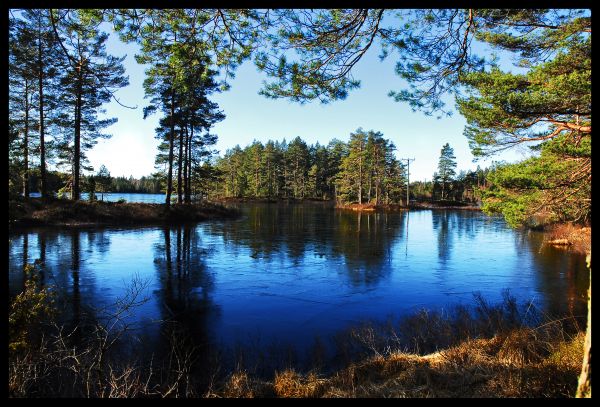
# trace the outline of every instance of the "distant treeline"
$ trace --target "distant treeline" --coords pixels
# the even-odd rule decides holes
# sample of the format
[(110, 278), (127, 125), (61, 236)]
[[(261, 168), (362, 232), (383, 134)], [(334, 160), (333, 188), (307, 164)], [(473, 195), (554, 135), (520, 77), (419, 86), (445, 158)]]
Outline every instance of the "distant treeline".
[[(334, 139), (326, 145), (319, 144), (309, 145), (298, 136), (290, 142), (269, 140), (266, 144), (256, 141), (242, 149), (239, 145), (227, 151), (224, 157), (218, 158), (211, 166), (212, 176), (207, 184), (206, 193), (211, 196), (220, 198), (315, 199), (334, 199), (341, 203), (405, 204), (406, 200), (406, 166), (393, 155), (397, 147), (389, 140), (384, 138), (382, 132), (365, 131), (360, 128), (351, 134), (348, 143)], [(456, 177), (454, 170), (456, 166), (451, 148), (447, 145), (443, 147), (438, 170), (433, 176), (433, 182), (412, 182), (409, 190), (411, 199), (422, 200), (450, 200), (472, 202), (477, 201), (477, 189), (486, 185), (486, 178), (489, 170), (461, 171)]]
[(410, 199), (418, 201), (438, 201), (443, 200), (470, 203), (481, 203), (481, 191), (486, 189), (489, 185), (487, 178), (490, 168), (482, 169), (478, 168), (474, 171), (460, 171), (456, 178), (448, 182), (446, 186), (447, 190), (442, 199), (442, 186), (440, 181), (416, 181), (410, 183)]
[[(82, 178), (82, 184), (84, 192), (89, 192), (90, 186), (90, 179), (94, 178), (95, 192), (145, 193), (158, 194), (164, 193), (164, 180), (154, 175), (144, 176), (138, 179), (132, 176), (128, 177), (121, 176), (117, 177), (112, 177), (108, 174), (107, 182), (99, 182), (98, 174), (93, 175), (84, 175)], [(65, 184), (71, 176), (71, 174), (57, 171), (50, 171), (47, 173), (48, 179), (48, 192), (59, 195), (63, 192), (70, 192), (69, 188), (64, 188)], [(30, 191), (39, 193), (39, 188), (40, 183), (39, 176), (39, 171), (33, 170), (31, 173), (28, 181), (30, 185)]]
[(128, 178), (122, 176), (113, 178), (111, 176), (110, 188), (110, 192), (137, 193), (146, 193), (157, 194), (164, 193), (164, 188), (163, 184), (159, 178), (152, 176), (143, 176), (139, 179), (134, 178), (131, 176)]
[(319, 144), (309, 145), (299, 137), (288, 143), (269, 140), (266, 144), (256, 141), (243, 149), (238, 146), (228, 150), (223, 158), (218, 158), (214, 164), (215, 174), (208, 193), (219, 197), (290, 199), (335, 199), (345, 202), (368, 202), (385, 203), (400, 202), (406, 187), (405, 167), (392, 155), (396, 147), (379, 132), (358, 130), (350, 135), (350, 139), (347, 143), (334, 139), (326, 145)]

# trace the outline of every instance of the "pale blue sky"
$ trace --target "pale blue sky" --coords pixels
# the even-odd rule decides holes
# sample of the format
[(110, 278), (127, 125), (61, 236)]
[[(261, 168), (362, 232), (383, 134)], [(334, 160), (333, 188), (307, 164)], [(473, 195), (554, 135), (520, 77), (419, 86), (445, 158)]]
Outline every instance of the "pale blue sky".
[[(397, 146), (397, 158), (415, 158), (410, 167), (411, 180), (430, 180), (436, 170), (441, 148), (447, 142), (453, 147), (457, 161), (457, 171), (489, 166), (492, 160), (484, 160), (474, 163), (463, 131), (466, 121), (458, 114), (438, 119), (411, 110), (407, 104), (396, 102), (386, 94), (390, 91), (406, 88), (406, 83), (394, 73), (394, 54), (382, 62), (378, 59), (379, 49), (375, 47), (354, 67), (353, 76), (361, 81), (360, 89), (352, 91), (346, 99), (325, 105), (315, 102), (302, 105), (285, 100), (273, 100), (257, 95), (264, 77), (249, 60), (237, 70), (230, 90), (212, 97), (228, 117), (214, 126), (211, 132), (218, 135), (217, 149), (221, 155), (237, 144), (244, 147), (256, 139), (264, 143), (268, 140), (290, 140), (299, 136), (309, 144), (319, 143), (325, 144), (335, 137), (346, 142), (351, 132), (360, 127), (381, 132)], [(118, 118), (118, 122), (106, 130), (113, 135), (111, 139), (101, 141), (87, 154), (95, 172), (104, 163), (113, 176), (130, 176), (139, 177), (153, 173), (157, 142), (154, 137), (159, 115), (143, 120), (142, 109), (148, 102), (143, 93), (144, 67), (135, 63), (134, 56), (138, 49), (138, 45), (121, 43), (115, 34), (111, 34), (107, 47), (109, 53), (119, 56), (128, 54), (124, 63), (131, 84), (117, 93), (121, 103), (138, 108), (133, 110), (122, 107), (115, 102), (106, 105), (107, 115)], [(529, 152), (523, 148), (497, 156), (494, 160), (504, 159), (511, 162), (525, 158)]]

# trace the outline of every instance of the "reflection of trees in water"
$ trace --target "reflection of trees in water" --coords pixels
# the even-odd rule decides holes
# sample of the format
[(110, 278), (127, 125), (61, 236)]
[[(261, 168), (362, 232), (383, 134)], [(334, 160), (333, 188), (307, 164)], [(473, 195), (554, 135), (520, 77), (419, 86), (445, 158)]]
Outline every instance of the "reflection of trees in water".
[(286, 253), (294, 264), (301, 264), (308, 251), (313, 251), (318, 255), (334, 259), (340, 257), (345, 259), (347, 275), (354, 284), (373, 284), (389, 271), (387, 264), (392, 243), (402, 234), (404, 213), (391, 214), (375, 212), (364, 213), (335, 210), (331, 208), (325, 208), (318, 204), (264, 205), (248, 205), (245, 211), (246, 218), (236, 222), (216, 223), (207, 226), (211, 232), (223, 237), (224, 241), (250, 248), (252, 257), (260, 257), (268, 260), (276, 253)]
[(459, 239), (465, 239), (474, 240), (477, 234), (476, 228), (478, 228), (482, 225), (477, 220), (483, 216), (480, 212), (468, 210), (462, 210), (459, 214), (455, 212), (454, 214), (453, 221), (455, 225), (455, 231)]
[(459, 241), (470, 240), (475, 240), (478, 234), (480, 229), (484, 228), (489, 231), (490, 227), (496, 231), (499, 226), (498, 222), (488, 223), (486, 216), (479, 212), (464, 210), (432, 210), (432, 224), (433, 230), (437, 232), (437, 241), (438, 257), (442, 265), (446, 265), (452, 256), (455, 241), (453, 240), (457, 237)]
[(215, 285), (212, 276), (207, 273), (205, 262), (206, 251), (199, 246), (201, 242), (198, 233), (189, 226), (179, 226), (162, 230), (164, 243), (155, 245), (155, 264), (157, 269), (159, 280), (163, 288), (162, 293), (164, 297), (165, 303), (174, 315), (195, 307), (201, 309), (206, 308), (210, 303), (209, 293)]
[(585, 255), (570, 252), (566, 250), (543, 244), (544, 237), (541, 232), (533, 231), (517, 231), (515, 235), (515, 245), (517, 253), (528, 253), (534, 260), (530, 263), (534, 269), (534, 274), (539, 291), (544, 293), (545, 307), (551, 314), (561, 315), (568, 311), (576, 315), (586, 316), (587, 304), (587, 290), (589, 286), (589, 272), (586, 266)]
[(40, 284), (43, 288), (46, 284), (46, 252), (47, 248), (46, 239), (46, 232), (38, 232), (38, 246), (39, 256), (36, 262), (40, 270)]
[(391, 214), (375, 212), (356, 213), (344, 211), (336, 211), (334, 216), (332, 242), (323, 242), (324, 245), (330, 245), (330, 251), (334, 256), (339, 255), (344, 257), (347, 268), (348, 277), (354, 285), (369, 285), (377, 283), (381, 278), (390, 273), (389, 261), (390, 257), (390, 248), (397, 239), (403, 235), (405, 213), (397, 213)]
[[(94, 294), (94, 278), (92, 274), (86, 276), (82, 265), (84, 256), (81, 243), (82, 231), (75, 229), (67, 231), (56, 231), (43, 228), (30, 233), (23, 233), (22, 244), (23, 255), (21, 259), (23, 268), (27, 263), (36, 265), (33, 270), (36, 280), (40, 286), (48, 286), (54, 293), (58, 312), (57, 317), (58, 323), (65, 323), (68, 329), (88, 325), (96, 319), (95, 306), (102, 300)], [(11, 279), (9, 283), (11, 297), (17, 294), (22, 290), (24, 281), (19, 281), (17, 285), (13, 279), (14, 273), (11, 273)], [(75, 332), (75, 337), (81, 338), (81, 329)], [(52, 260), (48, 261), (49, 252), (53, 254)], [(83, 292), (82, 287), (85, 287), (85, 296)]]
[(216, 223), (209, 225), (210, 230), (222, 236), (225, 242), (231, 242), (238, 246), (244, 246), (250, 248), (252, 257), (259, 256), (268, 260), (275, 254), (287, 250), (291, 258), (297, 258), (303, 256), (305, 243), (311, 238), (312, 231), (304, 225), (304, 209), (299, 205), (251, 205), (245, 211), (245, 217), (241, 221)]
[(86, 233), (87, 241), (89, 250), (99, 254), (105, 254), (109, 252), (111, 241), (110, 237), (111, 233), (109, 231), (102, 229), (98, 229), (96, 230), (91, 230)]
[(456, 212), (452, 211), (443, 210), (441, 211), (432, 211), (432, 222), (433, 228), (437, 233), (437, 239), (438, 257), (441, 263), (445, 266), (449, 259), (452, 253), (453, 241), (456, 228), (462, 226), (457, 224), (456, 220), (457, 216)]
[(206, 251), (202, 249), (200, 239), (195, 226), (181, 225), (170, 228), (166, 227), (162, 231), (162, 242), (155, 245), (155, 265), (160, 287), (160, 298), (159, 302), (162, 313), (160, 330), (161, 334), (156, 344), (156, 348), (151, 350), (160, 356), (164, 356), (171, 350), (173, 338), (186, 342), (196, 349), (198, 361), (197, 368), (202, 369), (210, 360), (212, 339), (210, 335), (212, 323), (211, 318), (215, 318), (217, 310), (210, 295), (214, 285), (213, 277), (207, 272), (205, 261)]
[(26, 289), (25, 288), (26, 274), (25, 276), (27, 266), (29, 261), (29, 257), (28, 252), (29, 245), (28, 241), (29, 237), (28, 233), (23, 235), (22, 261), (23, 277), (22, 290)]
[(71, 230), (71, 262), (72, 284), (73, 324), (78, 327), (81, 317), (81, 298), (79, 285), (80, 259), (80, 232), (76, 230)]
[[(24, 279), (24, 274), (20, 272), (15, 274), (16, 270), (22, 271), (26, 264), (36, 264), (37, 275), (41, 284), (55, 284), (60, 281), (60, 287), (70, 287), (70, 272), (62, 273), (67, 277), (61, 281), (60, 276), (56, 282), (53, 271), (58, 268), (57, 265), (61, 261), (59, 270), (70, 270), (72, 265), (71, 258), (71, 237), (69, 233), (63, 233), (60, 237), (58, 232), (45, 229), (40, 229), (24, 233), (19, 236), (15, 235), (11, 237), (9, 260), (10, 273), (9, 282), (9, 291), (11, 297), (19, 293), (23, 289)], [(56, 255), (52, 262), (47, 262), (47, 257), (49, 253), (55, 253)], [(16, 254), (19, 249), (21, 254)]]

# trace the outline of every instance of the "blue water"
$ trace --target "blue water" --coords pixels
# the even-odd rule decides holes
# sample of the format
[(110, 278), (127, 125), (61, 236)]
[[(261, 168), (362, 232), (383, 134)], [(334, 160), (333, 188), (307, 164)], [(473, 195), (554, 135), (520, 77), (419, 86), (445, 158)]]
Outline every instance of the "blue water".
[(187, 325), (200, 341), (230, 346), (251, 341), (289, 343), (299, 348), (311, 345), (316, 337), (325, 338), (367, 319), (384, 320), (389, 316), (407, 315), (421, 309), (440, 309), (457, 303), (472, 304), (474, 292), (479, 292), (490, 302), (500, 301), (505, 288), (520, 302), (533, 301), (545, 311), (585, 313), (588, 277), (584, 257), (542, 245), (542, 236), (537, 232), (511, 230), (500, 217), (489, 217), (478, 211), (428, 210), (397, 213), (361, 213), (342, 211), (314, 204), (280, 205), (257, 204), (241, 206), (244, 215), (241, 219), (162, 228), (33, 229), (11, 233), (9, 244), (9, 286), (11, 297), (23, 288), (22, 264), (42, 258), (45, 284), (52, 286), (75, 318), (82, 312), (109, 306), (125, 295), (134, 278), (147, 284), (143, 291), (149, 300), (136, 309), (130, 318), (148, 338), (148, 343), (159, 340), (167, 319), (173, 318)]
[[(136, 203), (165, 203), (165, 195), (163, 194), (130, 193), (112, 193), (96, 193), (97, 200), (100, 200), (110, 202), (116, 202), (122, 199), (127, 202)], [(41, 193), (37, 192), (33, 192), (29, 195), (34, 198), (38, 198), (41, 197)], [(87, 193), (81, 193), (81, 200), (88, 200), (89, 194)]]

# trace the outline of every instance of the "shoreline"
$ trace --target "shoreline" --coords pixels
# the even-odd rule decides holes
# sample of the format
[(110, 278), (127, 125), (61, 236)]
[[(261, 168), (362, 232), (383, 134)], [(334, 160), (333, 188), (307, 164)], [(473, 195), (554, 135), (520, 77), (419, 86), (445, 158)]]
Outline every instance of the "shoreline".
[(376, 211), (392, 212), (395, 211), (422, 210), (447, 209), (470, 210), (481, 211), (480, 207), (465, 204), (456, 202), (458, 203), (432, 203), (415, 203), (408, 206), (396, 204), (355, 204), (357, 203), (349, 204), (335, 204), (336, 209), (371, 212)]
[[(210, 220), (220, 220), (235, 219), (241, 217), (241, 211), (229, 205), (240, 203), (295, 204), (314, 204), (328, 206), (339, 210), (359, 212), (399, 212), (413, 210), (431, 210), (444, 209), (482, 211), (480, 207), (465, 204), (449, 205), (445, 202), (433, 203), (415, 203), (408, 207), (396, 204), (386, 205), (364, 204), (337, 204), (332, 200), (300, 199), (274, 199), (228, 198), (207, 202), (188, 204), (172, 204), (167, 213), (164, 203), (136, 203), (100, 201), (76, 201), (54, 198), (45, 199), (39, 198), (21, 198), (16, 200), (9, 200), (9, 230), (34, 227), (80, 228), (106, 226), (158, 226), (168, 224), (176, 224), (200, 222)], [(544, 244), (554, 247), (588, 254), (591, 250), (591, 226), (575, 225), (569, 223), (547, 224), (540, 228), (529, 228), (545, 233)]]
[(481, 207), (461, 202), (445, 201), (437, 201), (433, 203), (427, 203), (423, 202), (411, 203), (409, 207), (399, 204), (379, 204), (367, 203), (363, 204), (351, 203), (338, 203), (333, 199), (301, 198), (247, 198), (228, 197), (224, 198), (215, 199), (215, 202), (222, 204), (262, 203), (271, 204), (302, 204), (306, 203), (313, 204), (322, 204), (327, 206), (331, 206), (335, 209), (372, 212), (373, 211), (401, 211), (412, 210), (443, 209), (456, 209), (481, 211)]
[(204, 202), (200, 204), (172, 204), (167, 213), (165, 204), (111, 202), (105, 201), (74, 201), (52, 198), (44, 200), (40, 198), (24, 198), (14, 201), (9, 201), (9, 229), (15, 228), (48, 226), (69, 228), (99, 226), (142, 226), (161, 225), (167, 223), (171, 224), (212, 220), (234, 219), (240, 216), (240, 212), (234, 208), (229, 208), (217, 203)]

